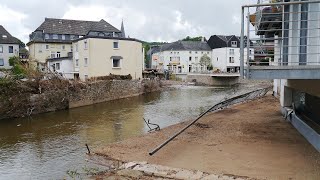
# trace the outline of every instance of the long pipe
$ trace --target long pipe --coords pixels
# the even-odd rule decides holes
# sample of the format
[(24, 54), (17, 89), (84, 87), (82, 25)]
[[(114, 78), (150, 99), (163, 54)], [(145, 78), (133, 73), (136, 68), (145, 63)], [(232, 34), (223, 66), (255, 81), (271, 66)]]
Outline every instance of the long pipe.
[(167, 144), (171, 141), (176, 137), (179, 135), (195, 123), (205, 115), (213, 109), (216, 105), (213, 106), (209, 109), (200, 115), (198, 118), (191, 122), (191, 123), (181, 130), (174, 135), (162, 144), (155, 148), (153, 151), (149, 152), (149, 155), (152, 156), (154, 154)]
[(263, 96), (272, 88), (270, 87), (267, 88), (260, 89), (243, 94), (229, 99), (225, 101), (219, 102), (221, 103), (216, 104), (203, 113), (196, 119), (190, 123), (184, 128), (175, 134), (163, 143), (150, 152), (149, 153), (150, 156), (154, 155), (154, 154), (166, 145), (176, 137), (179, 135), (195, 123), (205, 115), (209, 112), (222, 108), (227, 106), (222, 106), (226, 104), (230, 105), (232, 104), (228, 104), (236, 99), (248, 96), (249, 95), (256, 92), (263, 91), (263, 94), (259, 93), (259, 96)]

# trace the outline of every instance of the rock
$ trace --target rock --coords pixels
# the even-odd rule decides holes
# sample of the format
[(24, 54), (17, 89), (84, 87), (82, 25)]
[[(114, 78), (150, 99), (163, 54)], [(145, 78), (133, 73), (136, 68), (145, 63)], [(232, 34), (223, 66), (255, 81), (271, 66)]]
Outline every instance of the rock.
[(194, 180), (199, 179), (202, 177), (203, 173), (203, 172), (198, 171), (192, 172), (194, 171), (185, 170), (182, 170), (178, 171), (175, 175), (171, 175), (174, 177), (172, 178), (183, 179), (190, 179)]
[(200, 179), (203, 180), (219, 180), (219, 176), (214, 174), (213, 174), (206, 176)]
[(143, 173), (139, 171), (135, 170), (134, 170), (125, 169), (121, 170), (117, 172), (117, 175), (125, 177), (136, 178), (138, 179), (139, 178), (143, 176)]

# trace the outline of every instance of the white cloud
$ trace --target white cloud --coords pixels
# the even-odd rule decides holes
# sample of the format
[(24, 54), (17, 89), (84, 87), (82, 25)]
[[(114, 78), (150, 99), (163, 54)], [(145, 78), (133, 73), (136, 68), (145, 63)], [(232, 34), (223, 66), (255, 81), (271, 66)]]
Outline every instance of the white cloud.
[(18, 38), (24, 42), (28, 42), (28, 36), (30, 32), (31, 34), (31, 30), (25, 27), (24, 24), (24, 20), (29, 17), (27, 15), (14, 10), (2, 5), (0, 5), (0, 24), (3, 25), (6, 30), (12, 35)]

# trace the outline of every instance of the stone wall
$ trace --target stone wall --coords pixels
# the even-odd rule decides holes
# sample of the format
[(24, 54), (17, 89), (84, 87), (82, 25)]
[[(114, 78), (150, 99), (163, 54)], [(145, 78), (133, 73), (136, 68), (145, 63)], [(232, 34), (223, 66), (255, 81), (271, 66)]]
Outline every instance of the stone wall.
[(196, 74), (192, 75), (187, 75), (186, 81), (189, 82), (193, 82), (197, 84), (195, 85), (213, 86), (230, 86), (239, 83), (239, 77), (211, 77), (210, 75), (206, 74)]
[(160, 90), (160, 81), (154, 80), (141, 80), (143, 81), (135, 80), (104, 80), (102, 81), (90, 82), (82, 83), (84, 82), (75, 83), (70, 82), (67, 87), (49, 90), (51, 89), (44, 90), (40, 93), (32, 93), (29, 91), (23, 92), (20, 94), (15, 94), (8, 96), (4, 99), (5, 96), (0, 96), (0, 120), (3, 119), (30, 116), (30, 115), (66, 109), (84, 106), (118, 99), (136, 96), (146, 93)]

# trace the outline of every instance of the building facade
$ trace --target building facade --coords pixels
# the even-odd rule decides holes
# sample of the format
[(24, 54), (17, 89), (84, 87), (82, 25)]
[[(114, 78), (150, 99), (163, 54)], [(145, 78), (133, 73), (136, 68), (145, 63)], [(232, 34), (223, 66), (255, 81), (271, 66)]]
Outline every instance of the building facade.
[(9, 58), (15, 56), (19, 57), (19, 40), (11, 35), (4, 27), (0, 25), (0, 69), (9, 69), (13, 67), (9, 64)]
[[(319, 1), (302, 1), (284, 0), (275, 4), (272, 2), (265, 5), (259, 3), (247, 6), (243, 6), (243, 13), (247, 8), (256, 10), (251, 21), (252, 26), (247, 31), (255, 31), (256, 35), (261, 36), (256, 41), (274, 41), (274, 54), (266, 54), (266, 56), (273, 56), (275, 61), (264, 66), (258, 65), (243, 66), (244, 76), (250, 79), (274, 79), (274, 87), (273, 91), (275, 96), (279, 97), (281, 106), (281, 110), (286, 120), (290, 121), (305, 138), (320, 152), (320, 134), (319, 130), (320, 124), (320, 63), (320, 34), (318, 17), (320, 17), (320, 5)], [(242, 25), (242, 33), (246, 29)]]
[[(240, 71), (240, 37), (234, 36), (235, 35), (230, 36), (212, 35), (209, 40), (208, 43), (212, 50), (212, 62), (214, 71), (218, 72), (239, 73)], [(254, 61), (254, 48), (250, 48), (249, 53), (249, 59), (250, 61)], [(245, 49), (245, 55), (247, 55), (247, 49)], [(245, 62), (247, 62), (247, 56), (245, 56)]]
[(30, 35), (30, 41), (28, 44), (30, 53), (29, 58), (32, 63), (42, 71), (51, 71), (59, 74), (68, 79), (79, 78), (83, 80), (90, 78), (112, 74), (121, 75), (126, 75), (130, 74), (134, 79), (142, 78), (143, 60), (143, 52), (142, 43), (138, 40), (125, 37), (123, 22), (121, 26), (122, 32), (103, 20), (97, 21), (86, 21), (59, 19), (46, 18), (44, 22)]
[(87, 36), (76, 40), (73, 44), (74, 50), (73, 63), (74, 67), (74, 72), (81, 80), (85, 80), (91, 78), (102, 76), (106, 76), (110, 74), (121, 75), (131, 75), (133, 79), (138, 79), (142, 78), (142, 73), (144, 61), (144, 54), (141, 41), (135, 39), (129, 38), (104, 37), (94, 36)]
[(158, 69), (160, 71), (168, 70), (176, 74), (200, 73), (208, 72), (208, 67), (210, 64), (202, 63), (200, 58), (207, 57), (211, 60), (211, 49), (206, 42), (202, 41), (201, 42), (187, 41), (178, 41), (173, 43), (165, 44), (159, 47), (157, 47), (157, 51), (151, 55), (152, 64), (152, 68)]

